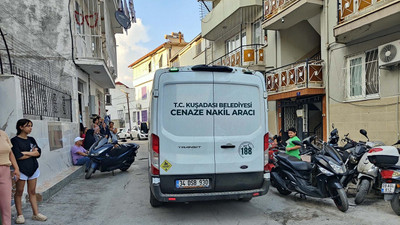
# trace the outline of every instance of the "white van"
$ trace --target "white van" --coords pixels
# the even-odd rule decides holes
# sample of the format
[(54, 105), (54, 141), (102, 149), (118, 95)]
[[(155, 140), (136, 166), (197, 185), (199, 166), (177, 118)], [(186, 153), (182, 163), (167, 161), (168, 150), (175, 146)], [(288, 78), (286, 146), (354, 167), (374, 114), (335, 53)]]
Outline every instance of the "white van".
[(182, 202), (229, 199), (235, 199), (247, 201), (256, 196), (266, 195), (269, 188), (269, 174), (264, 174), (264, 166), (269, 159), (263, 156), (268, 147), (267, 104), (267, 93), (263, 76), (261, 73), (233, 67), (199, 65), (191, 67), (185, 67), (157, 70), (154, 77), (150, 110), (149, 172), (150, 182), (150, 202), (153, 207), (159, 206), (164, 202)]

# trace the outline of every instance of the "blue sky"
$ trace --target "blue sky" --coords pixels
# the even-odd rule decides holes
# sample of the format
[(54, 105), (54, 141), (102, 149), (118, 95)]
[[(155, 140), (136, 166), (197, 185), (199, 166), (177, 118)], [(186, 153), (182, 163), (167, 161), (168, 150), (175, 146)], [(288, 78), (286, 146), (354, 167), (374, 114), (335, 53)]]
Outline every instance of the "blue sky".
[(116, 35), (117, 45), (118, 76), (117, 80), (122, 82), (132, 88), (132, 70), (128, 69), (127, 66), (135, 61), (160, 45), (165, 42), (164, 35), (181, 31), (184, 35), (185, 42), (189, 42), (201, 32), (200, 8), (197, 0), (134, 0), (134, 4), (136, 13), (137, 21), (128, 31), (128, 35), (124, 34), (120, 34)]

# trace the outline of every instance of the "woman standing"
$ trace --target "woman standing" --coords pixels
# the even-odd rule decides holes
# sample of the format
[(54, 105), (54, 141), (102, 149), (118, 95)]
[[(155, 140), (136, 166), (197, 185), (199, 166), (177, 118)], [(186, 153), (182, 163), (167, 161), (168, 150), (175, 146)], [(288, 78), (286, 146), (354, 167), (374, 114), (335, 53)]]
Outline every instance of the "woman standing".
[(24, 189), (25, 183), (27, 181), (27, 187), (29, 198), (33, 213), (32, 220), (43, 221), (47, 220), (47, 217), (39, 213), (37, 204), (36, 193), (36, 189), (37, 179), (40, 175), (39, 166), (37, 160), (41, 154), (41, 150), (38, 146), (34, 138), (27, 135), (31, 133), (33, 125), (32, 121), (25, 119), (20, 119), (17, 123), (16, 127), (17, 131), (17, 136), (11, 139), (11, 142), (13, 146), (12, 149), (18, 164), (20, 171), (20, 178), (16, 184), (16, 192), (14, 196), (15, 203), (17, 214), (16, 223), (21, 224), (25, 222), (25, 219), (22, 213), (22, 203), (21, 201)]
[[(12, 184), (11, 179), (19, 180), (20, 175), (19, 168), (13, 153), (11, 149), (12, 145), (7, 134), (4, 131), (0, 130), (0, 200), (0, 206), (1, 220), (3, 225), (11, 225), (11, 204)], [(10, 175), (10, 165), (13, 165), (14, 171), (12, 177)]]

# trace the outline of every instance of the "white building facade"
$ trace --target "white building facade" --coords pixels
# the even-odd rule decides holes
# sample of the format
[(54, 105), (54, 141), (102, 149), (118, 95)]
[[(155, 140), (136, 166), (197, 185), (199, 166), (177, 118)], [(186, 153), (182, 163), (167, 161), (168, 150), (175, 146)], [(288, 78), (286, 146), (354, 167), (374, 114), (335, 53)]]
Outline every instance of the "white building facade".
[(0, 39), (1, 66), (0, 81), (0, 104), (6, 107), (1, 107), (0, 128), (4, 129), (11, 138), (16, 134), (15, 123), (22, 118), (27, 118), (33, 120), (34, 128), (31, 134), (37, 141), (42, 150), (42, 155), (39, 160), (42, 175), (38, 181), (39, 185), (53, 178), (71, 166), (70, 149), (76, 136), (80, 136), (80, 124), (90, 127), (92, 115), (105, 116), (105, 89), (115, 87), (114, 81), (117, 76), (116, 65), (116, 57), (115, 34), (124, 32), (113, 16), (118, 7), (118, 1), (78, 0), (46, 1), (45, 4), (38, 1), (25, 1), (17, 4), (13, 1), (5, 0), (0, 3), (0, 28), (2, 32)]

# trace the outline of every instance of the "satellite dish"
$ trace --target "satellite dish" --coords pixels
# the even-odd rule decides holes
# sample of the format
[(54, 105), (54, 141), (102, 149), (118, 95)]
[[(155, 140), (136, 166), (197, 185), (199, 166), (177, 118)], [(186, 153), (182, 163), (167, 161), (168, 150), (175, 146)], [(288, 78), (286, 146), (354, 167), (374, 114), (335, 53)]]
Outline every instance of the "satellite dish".
[(130, 19), (121, 11), (116, 11), (115, 13), (115, 17), (118, 22), (123, 28), (128, 29), (130, 28), (131, 24)]

